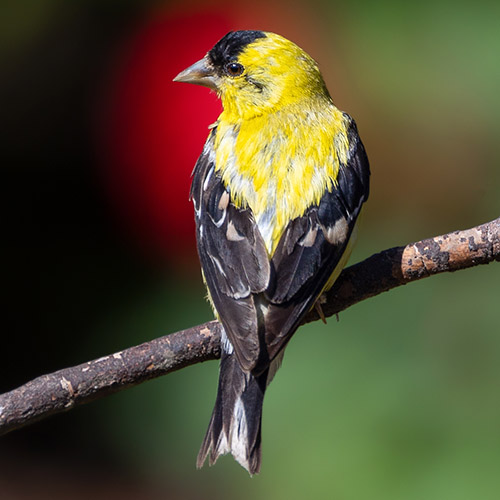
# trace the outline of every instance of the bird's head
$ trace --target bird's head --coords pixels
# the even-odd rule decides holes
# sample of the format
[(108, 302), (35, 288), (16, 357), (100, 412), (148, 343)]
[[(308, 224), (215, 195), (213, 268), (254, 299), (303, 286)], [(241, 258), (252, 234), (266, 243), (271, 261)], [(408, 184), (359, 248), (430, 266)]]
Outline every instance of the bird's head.
[(297, 104), (305, 99), (318, 98), (329, 98), (324, 82), (316, 62), (298, 46), (286, 39), (273, 33), (258, 31), (235, 31), (227, 34), (200, 60), (179, 74), (173, 81), (193, 83), (211, 88), (220, 96), (226, 115), (235, 120), (247, 119), (282, 109)]

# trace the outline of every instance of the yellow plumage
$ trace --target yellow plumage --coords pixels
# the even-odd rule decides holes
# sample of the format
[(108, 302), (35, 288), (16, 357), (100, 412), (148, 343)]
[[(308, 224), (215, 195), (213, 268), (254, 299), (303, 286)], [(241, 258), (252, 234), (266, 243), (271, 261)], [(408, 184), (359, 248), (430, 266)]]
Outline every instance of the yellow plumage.
[(368, 196), (369, 166), (354, 120), (334, 106), (316, 62), (296, 45), (277, 34), (257, 31), (230, 32), (215, 45), (203, 59), (177, 76), (176, 80), (205, 85), (215, 90), (221, 99), (224, 110), (212, 127), (208, 140), (195, 168), (191, 193), (195, 206), (198, 248), (204, 277), (214, 311), (223, 326), (220, 380), (217, 398), (209, 427), (196, 464), (201, 467), (208, 455), (210, 465), (221, 455), (229, 452), (252, 474), (259, 471), (261, 460), (261, 416), (264, 393), (280, 363), (285, 347), (306, 313), (312, 308), (323, 291), (332, 285), (348, 259), (356, 233), (356, 220)]
[[(215, 142), (217, 168), (221, 173), (225, 183), (232, 189), (233, 202), (240, 207), (250, 206), (260, 227), (259, 220), (270, 210), (273, 215), (273, 226), (271, 234), (264, 235), (268, 252), (272, 254), (288, 221), (301, 216), (310, 205), (318, 203), (326, 188), (330, 189), (335, 181), (339, 166), (339, 156), (345, 156), (347, 148), (346, 127), (340, 113), (336, 110), (329, 110), (330, 117), (325, 112), (317, 113), (313, 123), (308, 123), (308, 117), (304, 116), (301, 129), (282, 128), (283, 122), (279, 113), (268, 116), (262, 115), (239, 127), (239, 134), (235, 135), (235, 125), (226, 122), (223, 114), (219, 120)], [(340, 136), (336, 142), (344, 147), (340, 151), (333, 146), (332, 137)], [(316, 125), (323, 118), (324, 126), (318, 129)], [(309, 137), (314, 137), (314, 147)]]
[[(334, 105), (323, 82), (317, 64), (298, 47), (277, 34), (266, 33), (266, 37), (244, 51), (238, 60), (248, 71), (265, 77), (269, 90), (263, 95), (245, 92), (246, 81), (226, 81), (219, 91), (225, 109), (216, 121), (217, 129), (215, 137), (216, 169), (220, 170), (224, 182), (231, 188), (233, 201), (239, 207), (249, 206), (252, 210), (265, 241), (268, 252), (272, 255), (288, 222), (302, 215), (309, 206), (317, 204), (326, 189), (331, 189), (336, 179), (340, 161), (345, 161), (348, 149), (347, 132), (348, 123), (343, 114)], [(272, 219), (272, 224), (264, 224), (265, 219)], [(297, 71), (297, 61), (301, 66), (302, 71)], [(266, 65), (261, 64), (265, 53)]]

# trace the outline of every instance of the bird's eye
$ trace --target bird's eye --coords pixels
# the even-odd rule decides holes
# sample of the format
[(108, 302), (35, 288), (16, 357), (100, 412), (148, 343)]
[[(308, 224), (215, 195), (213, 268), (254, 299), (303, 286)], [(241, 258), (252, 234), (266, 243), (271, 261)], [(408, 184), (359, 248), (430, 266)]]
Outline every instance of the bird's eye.
[(238, 63), (234, 62), (231, 62), (227, 64), (225, 68), (228, 75), (232, 77), (236, 77), (241, 75), (244, 71), (244, 66)]

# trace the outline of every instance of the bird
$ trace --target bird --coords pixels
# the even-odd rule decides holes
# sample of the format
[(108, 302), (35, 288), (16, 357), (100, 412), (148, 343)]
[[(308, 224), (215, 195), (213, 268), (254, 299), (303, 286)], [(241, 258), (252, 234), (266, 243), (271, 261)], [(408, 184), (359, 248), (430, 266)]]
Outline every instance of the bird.
[(286, 346), (308, 312), (316, 307), (322, 319), (322, 294), (332, 286), (349, 258), (356, 237), (358, 217), (369, 195), (370, 168), (366, 153), (353, 119), (334, 105), (317, 62), (294, 43), (276, 33), (254, 30), (230, 31), (213, 46), (203, 58), (177, 75), (173, 81), (202, 85), (216, 92), (222, 103), (222, 112), (214, 124), (210, 125), (208, 137), (194, 168), (190, 196), (194, 204), (197, 248), (208, 298), (222, 327), (220, 372), (216, 401), (208, 428), (197, 458), (197, 467), (201, 468), (207, 459), (212, 466), (221, 455), (229, 453), (252, 475), (260, 472), (262, 459), (261, 427), (264, 394), (281, 363)]

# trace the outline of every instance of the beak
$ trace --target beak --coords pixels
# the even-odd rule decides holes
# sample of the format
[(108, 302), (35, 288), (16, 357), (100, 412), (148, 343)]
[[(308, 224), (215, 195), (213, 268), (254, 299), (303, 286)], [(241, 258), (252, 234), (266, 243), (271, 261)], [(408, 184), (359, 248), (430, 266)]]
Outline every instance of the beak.
[(174, 78), (173, 82), (180, 82), (191, 83), (207, 87), (216, 91), (217, 87), (216, 80), (217, 80), (215, 71), (207, 59), (207, 57), (205, 57), (180, 73)]

